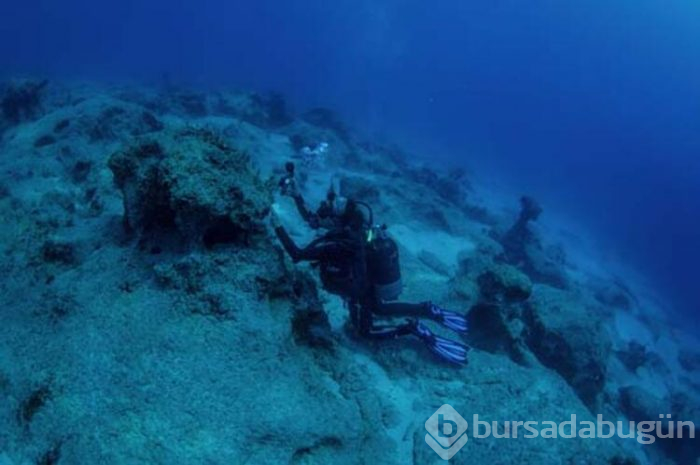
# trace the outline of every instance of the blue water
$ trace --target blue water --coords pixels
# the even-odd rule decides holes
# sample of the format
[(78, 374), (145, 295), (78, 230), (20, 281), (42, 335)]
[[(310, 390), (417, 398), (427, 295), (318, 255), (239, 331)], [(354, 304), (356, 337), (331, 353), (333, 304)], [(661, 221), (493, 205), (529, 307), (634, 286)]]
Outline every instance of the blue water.
[(448, 162), (499, 173), (513, 188), (540, 196), (542, 203), (578, 219), (614, 254), (652, 277), (659, 287), (691, 321), (700, 305), (695, 270), (700, 258), (700, 166), (700, 5), (690, 0), (665, 2), (647, 0), (566, 2), (556, 1), (416, 1), (344, 0), (200, 2), (142, 1), (31, 0), (23, 2), (3, 2), (0, 11), (0, 72), (13, 75), (19, 72), (59, 77), (159, 80), (165, 75), (178, 82), (208, 86), (229, 85), (284, 92), (297, 108), (321, 105), (333, 107), (357, 128), (371, 135), (391, 139), (419, 154), (430, 154)]

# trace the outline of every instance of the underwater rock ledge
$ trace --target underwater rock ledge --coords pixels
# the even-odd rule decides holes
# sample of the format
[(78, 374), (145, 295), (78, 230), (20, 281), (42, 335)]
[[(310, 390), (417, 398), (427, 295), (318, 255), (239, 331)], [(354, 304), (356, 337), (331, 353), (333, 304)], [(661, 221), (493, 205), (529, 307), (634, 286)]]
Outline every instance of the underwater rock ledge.
[[(426, 444), (424, 423), (441, 404), (448, 403), (466, 416), (477, 413), (491, 420), (568, 420), (571, 414), (592, 421), (599, 412), (611, 421), (655, 419), (663, 412), (700, 425), (700, 349), (695, 339), (669, 324), (656, 304), (633, 284), (571, 262), (548, 230), (544, 208), (528, 196), (501, 208), (480, 200), (490, 193), (477, 191), (468, 172), (418, 164), (416, 155), (362, 140), (330, 110), (315, 109), (295, 117), (280, 95), (20, 80), (3, 86), (0, 120), (0, 228), (3, 324), (0, 328), (0, 411), (0, 464), (193, 463), (313, 464), (432, 463), (438, 458)], [(314, 235), (275, 192), (285, 161), (298, 163), (298, 188), (314, 203), (324, 198), (332, 175), (341, 192), (368, 202), (398, 244), (408, 301), (432, 301), (469, 314), (471, 351), (469, 365), (461, 369), (438, 363), (422, 345), (401, 341), (367, 342), (354, 333), (341, 300), (323, 290), (315, 267), (295, 264), (285, 257), (267, 223), (271, 204), (277, 201), (295, 239), (301, 243)], [(700, 455), (698, 441), (674, 440), (643, 447), (634, 440), (504, 439), (474, 439), (454, 458), (455, 463), (552, 464), (688, 464)]]

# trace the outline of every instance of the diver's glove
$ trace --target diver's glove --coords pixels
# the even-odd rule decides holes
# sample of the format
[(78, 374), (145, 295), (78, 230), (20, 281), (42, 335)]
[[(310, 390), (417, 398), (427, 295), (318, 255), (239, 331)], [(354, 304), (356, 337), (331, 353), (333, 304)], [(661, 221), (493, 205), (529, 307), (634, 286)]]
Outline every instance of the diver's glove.
[(468, 357), (469, 347), (461, 343), (443, 338), (434, 334), (418, 320), (414, 320), (409, 322), (411, 333), (420, 339), (430, 350), (443, 359), (451, 363), (460, 364), (466, 364)]
[(445, 327), (459, 333), (466, 333), (468, 329), (468, 323), (465, 315), (443, 309), (429, 301), (427, 304), (430, 318)]

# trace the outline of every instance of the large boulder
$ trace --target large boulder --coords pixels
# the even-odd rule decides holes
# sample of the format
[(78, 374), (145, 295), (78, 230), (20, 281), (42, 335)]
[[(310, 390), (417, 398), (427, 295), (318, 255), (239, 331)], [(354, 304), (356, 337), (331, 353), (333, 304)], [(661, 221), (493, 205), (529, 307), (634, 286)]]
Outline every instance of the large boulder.
[(524, 364), (528, 362), (528, 352), (522, 338), (524, 326), (521, 316), (522, 310), (520, 304), (528, 299), (532, 291), (532, 284), (526, 275), (513, 266), (493, 262), (487, 251), (480, 249), (477, 253), (460, 260), (459, 272), (453, 281), (452, 289), (455, 296), (473, 302), (468, 314), (470, 329), (470, 341), (473, 346), (492, 353), (504, 353), (518, 363)]
[(482, 299), (491, 302), (507, 302), (511, 303), (524, 301), (528, 299), (532, 292), (532, 284), (528, 276), (512, 266), (504, 264), (494, 264), (477, 276), (477, 281)]
[(558, 372), (572, 387), (587, 406), (593, 410), (598, 406), (598, 396), (603, 390), (606, 378), (608, 360), (611, 354), (612, 344), (604, 328), (600, 310), (576, 294), (559, 290), (545, 285), (536, 285), (532, 296), (526, 304), (523, 319), (527, 326), (526, 343), (542, 364)]
[(475, 348), (492, 353), (503, 353), (517, 363), (524, 365), (529, 364), (528, 351), (523, 339), (524, 324), (520, 317), (520, 308), (490, 303), (479, 303), (471, 307), (468, 313), (468, 319), (470, 330), (470, 344)]
[(568, 279), (564, 270), (565, 258), (562, 248), (556, 247), (544, 247), (538, 236), (531, 228), (531, 224), (537, 220), (542, 213), (542, 208), (532, 197), (524, 196), (520, 198), (521, 208), (518, 218), (508, 231), (504, 234), (500, 235), (499, 240), (503, 247), (503, 254), (498, 258), (502, 261), (522, 269), (534, 282), (546, 284), (557, 288), (564, 289), (568, 288)]
[(129, 230), (141, 233), (164, 231), (178, 233), (179, 237), (190, 242), (202, 242), (208, 246), (223, 243), (248, 244), (255, 233), (263, 231), (261, 220), (267, 215), (272, 199), (272, 185), (263, 181), (251, 167), (247, 155), (229, 146), (210, 131), (194, 129), (161, 132), (157, 137), (146, 137), (111, 156), (109, 163), (116, 184), (123, 194), (124, 208), (124, 223)]

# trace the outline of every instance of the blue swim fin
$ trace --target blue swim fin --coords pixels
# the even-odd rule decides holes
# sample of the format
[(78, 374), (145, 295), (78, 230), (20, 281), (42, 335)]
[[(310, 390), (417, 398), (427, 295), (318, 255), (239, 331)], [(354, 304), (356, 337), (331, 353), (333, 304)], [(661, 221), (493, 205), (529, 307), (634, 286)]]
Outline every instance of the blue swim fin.
[(468, 359), (468, 354), (471, 349), (462, 343), (446, 339), (436, 335), (420, 322), (416, 321), (413, 328), (413, 334), (423, 341), (431, 351), (446, 361), (457, 364), (466, 364)]
[(431, 318), (438, 323), (447, 328), (459, 333), (466, 333), (468, 330), (468, 323), (465, 315), (446, 310), (434, 304), (429, 303), (429, 310)]

